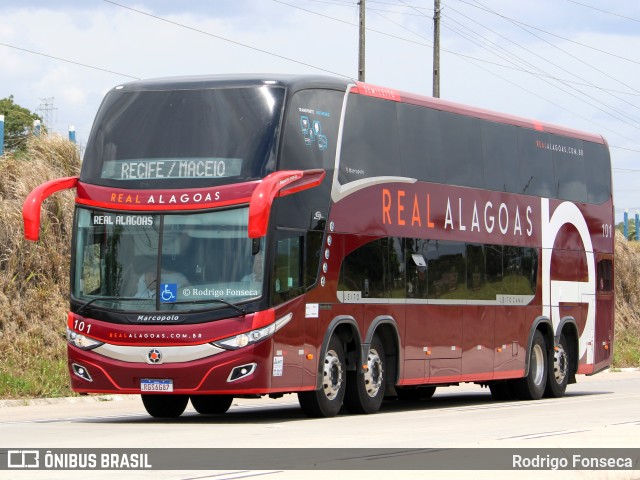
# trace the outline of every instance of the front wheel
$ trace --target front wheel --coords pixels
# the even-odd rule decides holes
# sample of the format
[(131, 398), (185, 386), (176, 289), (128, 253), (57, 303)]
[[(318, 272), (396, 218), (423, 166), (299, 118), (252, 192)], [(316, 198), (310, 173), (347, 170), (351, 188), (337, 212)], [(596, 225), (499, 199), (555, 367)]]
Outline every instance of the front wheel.
[(158, 418), (174, 418), (180, 416), (184, 411), (190, 398), (186, 395), (166, 394), (142, 394), (141, 396), (143, 404), (149, 415)]
[(322, 379), (322, 385), (320, 389), (312, 391), (298, 392), (298, 399), (304, 413), (311, 417), (332, 417), (338, 414), (342, 406), (346, 388), (346, 368), (344, 350), (340, 340), (337, 336), (333, 336), (330, 341), (325, 354), (323, 362)]
[(526, 377), (514, 381), (514, 391), (518, 398), (525, 400), (536, 400), (541, 398), (544, 394), (547, 381), (548, 355), (544, 337), (540, 331), (536, 330), (529, 355), (529, 371)]
[(345, 406), (350, 413), (363, 413), (368, 414), (377, 412), (379, 410), (383, 400), (385, 391), (385, 367), (386, 361), (384, 349), (378, 337), (375, 337), (370, 346), (367, 356), (364, 373), (349, 370), (347, 378), (347, 388), (345, 396)]
[(544, 394), (547, 397), (553, 397), (558, 398), (564, 395), (567, 387), (569, 376), (571, 372), (568, 344), (564, 334), (561, 334), (558, 346), (554, 348), (553, 356), (549, 358), (550, 367), (548, 372), (546, 388)]
[(229, 409), (233, 400), (233, 395), (193, 395), (190, 397), (193, 408), (200, 414), (223, 414)]

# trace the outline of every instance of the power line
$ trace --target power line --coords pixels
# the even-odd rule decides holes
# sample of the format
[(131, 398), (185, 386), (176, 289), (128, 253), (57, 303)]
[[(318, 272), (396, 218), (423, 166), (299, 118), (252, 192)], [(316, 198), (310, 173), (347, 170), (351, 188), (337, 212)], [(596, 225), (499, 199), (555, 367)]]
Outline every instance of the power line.
[[(500, 16), (502, 18), (516, 24), (541, 32), (545, 34), (580, 46), (589, 49), (626, 61), (632, 63), (640, 65), (640, 61), (636, 60), (608, 51), (568, 38), (521, 21), (492, 11), (491, 10), (481, 6), (475, 5), (464, 0), (459, 0), (460, 2), (477, 9)], [(610, 13), (609, 11), (604, 13)]]
[[(558, 89), (568, 95), (573, 97), (602, 112), (634, 128), (639, 128), (638, 125), (635, 125), (613, 114), (612, 111), (616, 111), (620, 114), (634, 121), (637, 120), (626, 113), (619, 110), (586, 93), (579, 89), (574, 87), (568, 90), (552, 83), (542, 78), (539, 79)], [(517, 61), (528, 65), (534, 69), (546, 74), (543, 70), (530, 62), (519, 57), (513, 54), (496, 43), (485, 39), (483, 36), (465, 26), (463, 28), (467, 29), (484, 41), (492, 45), (491, 49), (484, 45), (483, 45), (472, 39), (466, 34), (453, 27), (449, 26), (450, 29), (455, 32), (484, 49), (488, 50), (492, 54), (497, 56), (510, 63), (514, 63), (512, 61), (505, 58), (495, 51), (503, 51), (507, 55), (514, 57)], [(534, 56), (541, 58), (539, 55), (527, 48), (522, 46), (508, 38), (496, 32), (473, 20), (472, 20), (495, 34), (524, 50)], [(624, 136), (618, 132), (598, 124), (587, 118), (589, 122), (615, 134), (631, 142), (636, 143), (636, 140)], [(587, 98), (591, 99), (592, 101), (605, 106), (606, 108), (602, 108), (592, 102), (578, 96), (572, 91), (574, 91)], [(554, 65), (567, 73), (572, 74), (568, 72), (561, 67), (552, 63)], [(486, 8), (485, 11), (492, 13), (496, 13)], [(573, 112), (573, 114), (586, 119), (586, 118)], [(468, 4), (468, 2), (461, 0), (462, 3)], [(454, 21), (450, 16), (447, 17)], [(448, 8), (457, 11), (451, 7)], [(561, 83), (564, 83), (560, 80), (557, 80)], [(570, 86), (565, 84), (566, 88)], [(558, 102), (550, 102), (554, 104)]]
[[(598, 109), (611, 116), (635, 128), (640, 128), (638, 124), (638, 119), (615, 107), (602, 101), (595, 97), (582, 91), (574, 86), (573, 90), (582, 95), (607, 108), (609, 110), (604, 110), (589, 102), (583, 99), (582, 101), (593, 107)], [(514, 41), (490, 29), (478, 22), (450, 7), (454, 11), (460, 15), (489, 30), (493, 33), (524, 50), (529, 54), (542, 60), (571, 75), (571, 73), (559, 65), (542, 57), (530, 49), (525, 47)], [(587, 65), (602, 73), (599, 69), (595, 68), (574, 56), (569, 54), (560, 48), (542, 39), (544, 41), (553, 47), (575, 58), (582, 63)], [(527, 61), (523, 60), (519, 57), (515, 56), (518, 61), (524, 63), (541, 72), (546, 73), (540, 68)], [(510, 56), (514, 55), (494, 42), (489, 41), (494, 47), (504, 52)], [(591, 82), (577, 75), (573, 74), (574, 77), (586, 82), (594, 88), (599, 88)], [(627, 102), (610, 92), (605, 92), (612, 96), (618, 100), (636, 108), (634, 105)], [(611, 111), (615, 112), (633, 122), (637, 122), (634, 124), (630, 123), (618, 116), (614, 115)], [(488, 12), (497, 15), (502, 18), (506, 18), (490, 9), (484, 9)], [(578, 98), (570, 92), (559, 87), (554, 86), (564, 92)], [(485, 40), (481, 35), (468, 28), (463, 26), (479, 37)], [(557, 79), (558, 83), (563, 83), (565, 86), (570, 87), (564, 81)], [(491, 51), (491, 53), (498, 56), (495, 51)], [(477, 0), (476, 3), (480, 5), (483, 6)], [(531, 34), (539, 38), (536, 34)]]
[[(510, 81), (503, 77), (495, 73), (480, 66), (468, 57), (460, 55), (456, 52), (446, 49), (441, 50), (459, 56), (464, 59), (473, 63), (476, 67), (486, 71), (492, 75), (525, 91), (556, 106), (557, 102), (552, 101), (544, 97), (539, 94), (525, 88), (521, 85)], [(607, 111), (579, 97), (571, 92), (564, 89), (542, 78), (540, 79), (544, 82), (585, 103), (590, 106), (610, 115), (622, 122), (626, 123), (635, 128), (637, 127), (619, 118)], [(565, 108), (566, 111), (591, 123), (602, 129), (613, 133), (631, 142), (636, 143), (636, 140), (631, 139), (592, 120), (584, 116)], [(490, 50), (486, 47), (469, 38), (466, 34), (456, 32), (481, 47), (488, 50), (493, 54), (498, 56), (511, 63), (511, 61)], [(546, 74), (539, 68), (527, 61), (523, 60), (516, 55), (515, 58), (519, 61), (529, 65), (535, 69), (537, 69)], [(502, 50), (510, 56), (514, 56), (503, 48), (493, 42), (491, 42), (498, 50)], [(575, 90), (599, 103), (603, 103), (586, 94), (578, 89)], [(471, 31), (476, 35), (483, 39), (483, 37), (467, 27), (463, 27)], [(516, 43), (501, 35), (500, 36), (515, 44)], [(403, 0), (399, 0), (405, 5), (409, 6)], [(410, 32), (419, 36), (416, 32)], [(416, 10), (418, 10), (414, 7), (410, 7)], [(422, 14), (426, 17), (428, 15)], [(404, 28), (408, 31), (411, 30)]]
[(121, 76), (136, 80), (140, 80), (141, 78), (130, 75), (94, 66), (63, 58), (40, 52), (24, 48), (19, 47), (12, 45), (0, 42), (0, 45), (17, 50), (45, 57), (56, 60), (61, 61), (83, 67), (93, 69), (99, 71)]
[(610, 15), (615, 16), (632, 21), (640, 23), (640, 20), (630, 17), (618, 14), (605, 10), (586, 4), (573, 0), (566, 0), (571, 3), (572, 3), (588, 8)]
[(262, 53), (284, 60), (325, 72), (343, 77), (349, 78), (352, 77), (304, 62), (256, 47), (234, 40), (230, 39), (184, 24), (171, 20), (131, 7), (118, 3), (112, 0), (102, 0), (105, 2), (121, 8), (129, 10), (139, 14), (147, 16), (163, 22), (177, 26), (214, 38)]
[[(582, 60), (569, 53), (536, 34), (531, 32), (526, 28), (519, 24), (491, 9), (485, 6), (477, 0), (472, 0), (477, 4), (487, 11), (504, 19), (517, 26), (531, 35), (543, 41), (551, 46), (556, 49), (577, 60), (583, 64), (593, 69), (603, 75), (615, 81), (636, 92), (640, 93), (640, 91), (616, 78), (609, 75), (605, 72), (597, 68), (589, 63)], [(468, 3), (463, 0), (459, 0), (464, 3)], [(554, 65), (558, 68), (563, 68), (556, 65)]]
[[(600, 111), (636, 129), (640, 129), (638, 120), (625, 112), (602, 101), (592, 95), (588, 94), (577, 88), (573, 87), (572, 90), (597, 103), (595, 104), (582, 98), (570, 91), (560, 87), (542, 78), (539, 79), (550, 85)], [(519, 62), (523, 63), (541, 72), (540, 77), (550, 77), (545, 71), (540, 68), (505, 49), (496, 43), (486, 39), (481, 35), (453, 19), (446, 17), (466, 29), (486, 43), (490, 44), (491, 48), (478, 42), (465, 33), (448, 24), (449, 29), (466, 39), (495, 55), (511, 63), (511, 61), (500, 54), (495, 51), (500, 51)], [(534, 56), (541, 57), (534, 52), (502, 35), (498, 34), (501, 37), (510, 42)], [(566, 87), (570, 87), (563, 80), (553, 77), (558, 82), (562, 84)], [(621, 117), (625, 117), (636, 124), (625, 120)], [(599, 104), (606, 108), (601, 108), (596, 104)], [(561, 69), (558, 65), (551, 63), (553, 65)], [(580, 76), (575, 77), (584, 80)], [(615, 111), (618, 115), (611, 113)], [(596, 87), (595, 85), (591, 84), (591, 86)], [(570, 73), (565, 70), (565, 73)]]
[[(358, 27), (358, 24), (350, 22), (323, 14), (315, 11), (311, 10), (279, 0), (271, 0), (277, 3), (296, 9), (300, 10), (322, 17), (329, 19), (355, 27)], [(377, 30), (367, 27), (366, 30), (375, 33), (382, 35), (422, 46), (430, 46), (425, 44), (391, 34)], [(111, 1), (109, 0), (103, 0), (106, 1)]]

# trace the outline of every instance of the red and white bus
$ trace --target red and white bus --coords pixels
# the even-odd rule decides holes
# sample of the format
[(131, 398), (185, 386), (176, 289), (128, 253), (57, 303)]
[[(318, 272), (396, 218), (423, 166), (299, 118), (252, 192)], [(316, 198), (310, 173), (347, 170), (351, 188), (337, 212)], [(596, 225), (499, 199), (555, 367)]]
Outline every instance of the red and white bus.
[(90, 134), (80, 176), (47, 182), (32, 192), (24, 206), (26, 238), (38, 239), (41, 201), (59, 189), (77, 189), (71, 270), (71, 300), (67, 326), (68, 362), (72, 387), (76, 392), (140, 394), (149, 414), (160, 417), (180, 416), (189, 401), (200, 414), (224, 413), (234, 397), (277, 396), (295, 392), (308, 416), (335, 416), (344, 405), (349, 412), (374, 413), (385, 396), (403, 399), (429, 398), (437, 387), (472, 382), (489, 387), (495, 399), (559, 397), (578, 374), (593, 374), (611, 365), (613, 331), (613, 212), (610, 157), (603, 137), (344, 79), (306, 76), (211, 76), (140, 81), (117, 86), (105, 96)]

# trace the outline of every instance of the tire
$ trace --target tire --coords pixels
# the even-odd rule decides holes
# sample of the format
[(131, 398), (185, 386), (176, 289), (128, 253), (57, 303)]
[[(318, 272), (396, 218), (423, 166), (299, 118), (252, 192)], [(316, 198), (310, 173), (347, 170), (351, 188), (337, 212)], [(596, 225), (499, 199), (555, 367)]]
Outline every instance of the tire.
[(572, 368), (571, 361), (569, 357), (569, 350), (567, 341), (565, 335), (561, 333), (559, 345), (550, 353), (548, 361), (549, 365), (546, 388), (544, 393), (545, 397), (550, 397), (557, 398), (562, 397), (565, 393)]
[(323, 364), (322, 379), (322, 385), (320, 389), (312, 391), (298, 392), (298, 399), (301, 406), (306, 415), (310, 417), (332, 417), (338, 414), (342, 406), (346, 389), (346, 368), (344, 351), (340, 340), (337, 336), (333, 336), (330, 341), (324, 356)]
[(158, 418), (172, 418), (179, 417), (184, 411), (190, 398), (186, 395), (177, 395), (173, 394), (169, 395), (161, 394), (142, 394), (141, 396), (143, 404), (149, 415)]
[(541, 398), (545, 391), (547, 380), (548, 356), (545, 339), (540, 331), (536, 330), (533, 339), (529, 356), (529, 371), (526, 377), (514, 381), (514, 392), (519, 399), (526, 400), (537, 400)]
[(436, 390), (436, 387), (431, 386), (413, 387), (396, 387), (396, 391), (398, 399), (402, 401), (411, 402), (415, 402), (430, 399), (434, 394)]
[(489, 388), (493, 399), (497, 401), (506, 401), (514, 399), (512, 384), (510, 380), (505, 380), (503, 381), (499, 381), (495, 383), (489, 384)]
[(366, 363), (367, 369), (363, 372), (349, 371), (347, 377), (347, 383), (344, 403), (347, 410), (352, 413), (365, 414), (369, 414), (377, 412), (380, 408), (384, 397), (386, 376), (385, 370), (386, 364), (386, 360), (384, 348), (378, 337), (374, 337), (367, 354)]
[(190, 398), (192, 405), (199, 414), (223, 414), (228, 410), (232, 403), (233, 399), (233, 395), (192, 395)]

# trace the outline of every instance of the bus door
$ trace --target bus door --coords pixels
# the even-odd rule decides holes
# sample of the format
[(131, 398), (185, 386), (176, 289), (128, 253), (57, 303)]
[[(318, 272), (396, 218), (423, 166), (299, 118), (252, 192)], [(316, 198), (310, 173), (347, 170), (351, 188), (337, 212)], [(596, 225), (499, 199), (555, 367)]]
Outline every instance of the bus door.
[(609, 365), (612, 354), (612, 345), (614, 333), (614, 308), (613, 255), (609, 254), (596, 254), (597, 283), (596, 290), (596, 309), (594, 363), (594, 373)]

